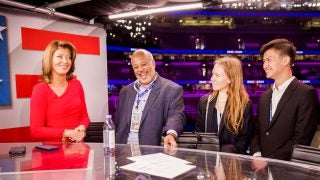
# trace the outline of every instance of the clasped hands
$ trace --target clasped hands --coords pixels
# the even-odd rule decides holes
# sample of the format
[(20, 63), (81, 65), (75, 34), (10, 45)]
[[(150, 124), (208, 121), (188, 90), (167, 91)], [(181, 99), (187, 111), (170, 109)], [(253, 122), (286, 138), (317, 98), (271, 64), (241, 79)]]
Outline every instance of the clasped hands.
[(65, 129), (64, 133), (63, 134), (63, 140), (67, 141), (76, 142), (81, 142), (86, 135), (85, 130), (85, 126), (83, 125), (79, 125), (79, 126), (72, 130), (73, 129)]

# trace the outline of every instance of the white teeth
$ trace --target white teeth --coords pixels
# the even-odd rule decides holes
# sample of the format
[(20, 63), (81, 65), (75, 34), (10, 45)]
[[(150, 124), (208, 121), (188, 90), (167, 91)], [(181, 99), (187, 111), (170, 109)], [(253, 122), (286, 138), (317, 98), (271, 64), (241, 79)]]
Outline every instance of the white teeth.
[(68, 69), (68, 66), (60, 66), (60, 68), (64, 70)]

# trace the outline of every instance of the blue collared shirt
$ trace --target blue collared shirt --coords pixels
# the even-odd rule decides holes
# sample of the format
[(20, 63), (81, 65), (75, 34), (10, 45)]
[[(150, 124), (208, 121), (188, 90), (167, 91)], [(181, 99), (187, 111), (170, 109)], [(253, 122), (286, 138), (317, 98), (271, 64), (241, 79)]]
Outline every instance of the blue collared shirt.
[[(141, 93), (143, 92), (150, 86), (154, 83), (158, 76), (156, 76), (154, 80), (153, 80), (145, 89), (137, 79), (134, 83), (134, 88), (136, 91), (137, 92), (132, 110), (132, 114), (131, 117), (133, 116), (134, 112), (140, 112), (141, 114), (139, 121), (141, 121), (142, 113), (144, 109), (146, 103), (152, 88), (140, 97), (139, 98), (139, 93)], [(138, 138), (139, 133), (134, 131), (130, 131), (129, 134), (127, 141), (127, 144), (139, 144), (139, 136)], [(139, 103), (137, 105), (137, 103), (139, 99)]]

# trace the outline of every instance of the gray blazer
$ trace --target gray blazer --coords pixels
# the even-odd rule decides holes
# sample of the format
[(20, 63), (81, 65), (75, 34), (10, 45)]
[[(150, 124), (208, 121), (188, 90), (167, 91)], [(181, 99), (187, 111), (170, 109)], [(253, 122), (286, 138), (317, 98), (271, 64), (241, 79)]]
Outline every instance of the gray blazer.
[[(171, 81), (161, 77), (159, 75), (155, 81), (155, 86), (151, 90), (144, 109), (142, 113), (141, 123), (139, 131), (139, 144), (144, 145), (160, 145), (162, 136), (169, 130), (175, 130), (179, 135), (183, 130), (186, 120), (184, 112), (183, 93), (182, 87)], [(133, 84), (135, 83), (131, 83), (121, 89), (117, 106), (115, 118), (116, 134), (116, 143), (121, 144), (126, 144), (128, 136), (130, 130), (130, 126), (132, 111), (135, 99), (137, 93), (134, 89)]]

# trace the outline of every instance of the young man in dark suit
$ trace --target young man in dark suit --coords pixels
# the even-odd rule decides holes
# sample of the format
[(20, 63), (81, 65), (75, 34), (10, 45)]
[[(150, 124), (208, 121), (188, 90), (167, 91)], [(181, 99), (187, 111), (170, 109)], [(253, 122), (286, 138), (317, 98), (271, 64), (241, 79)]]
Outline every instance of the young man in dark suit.
[(259, 156), (283, 160), (288, 160), (290, 159), (293, 147), (296, 144), (310, 145), (316, 129), (319, 116), (319, 103), (317, 91), (312, 87), (299, 82), (292, 74), (292, 67), (296, 52), (295, 46), (289, 41), (285, 39), (275, 39), (262, 46), (260, 50), (260, 54), (263, 60), (263, 68), (266, 73), (266, 77), (274, 80), (272, 87), (264, 92), (259, 99), (258, 113), (255, 132), (251, 146), (251, 153), (255, 156)]
[(115, 117), (116, 135), (116, 143), (123, 144), (130, 144), (153, 145), (159, 146), (161, 143), (162, 136), (164, 136), (164, 146), (173, 147), (177, 147), (176, 139), (183, 130), (185, 119), (183, 97), (183, 91), (182, 87), (171, 81), (161, 77), (157, 73), (155, 69), (156, 65), (152, 55), (149, 51), (142, 49), (138, 49), (131, 55), (131, 64), (137, 79), (136, 81), (121, 89), (120, 93)]

